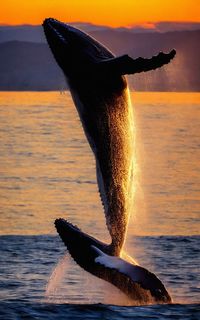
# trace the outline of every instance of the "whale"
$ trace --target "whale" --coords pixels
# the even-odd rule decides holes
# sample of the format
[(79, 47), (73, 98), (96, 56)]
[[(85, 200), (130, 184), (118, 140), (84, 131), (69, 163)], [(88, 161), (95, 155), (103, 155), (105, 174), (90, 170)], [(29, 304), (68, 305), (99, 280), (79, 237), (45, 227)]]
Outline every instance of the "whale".
[(72, 257), (80, 267), (100, 278), (109, 282), (120, 289), (133, 300), (137, 301), (148, 302), (153, 300), (165, 303), (171, 302), (171, 297), (160, 280), (151, 272), (133, 262), (126, 261), (122, 256), (123, 248), (126, 237), (128, 223), (132, 209), (135, 166), (134, 151), (134, 140), (135, 134), (132, 105), (126, 75), (149, 71), (159, 68), (168, 63), (173, 59), (176, 53), (174, 49), (167, 53), (161, 52), (150, 58), (139, 57), (135, 59), (126, 54), (116, 57), (111, 51), (98, 41), (82, 31), (76, 28), (52, 18), (46, 18), (43, 23), (44, 32), (49, 46), (55, 59), (63, 72), (70, 90), (76, 108), (78, 113), (87, 139), (95, 158), (97, 182), (100, 196), (102, 203), (107, 225), (111, 240), (109, 244), (104, 243), (86, 234), (66, 220), (61, 218), (54, 221), (57, 231)]

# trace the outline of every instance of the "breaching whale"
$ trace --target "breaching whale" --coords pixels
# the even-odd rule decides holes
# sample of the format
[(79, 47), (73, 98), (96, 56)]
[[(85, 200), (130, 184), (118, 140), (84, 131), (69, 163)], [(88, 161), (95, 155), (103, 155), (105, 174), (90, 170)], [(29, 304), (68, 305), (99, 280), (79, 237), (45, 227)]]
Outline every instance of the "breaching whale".
[(133, 144), (134, 138), (133, 113), (129, 95), (129, 91), (125, 75), (156, 69), (169, 62), (175, 55), (175, 49), (167, 54), (161, 53), (149, 59), (141, 58), (133, 59), (127, 55), (116, 57), (104, 46), (93, 38), (80, 30), (51, 18), (47, 18), (43, 23), (44, 31), (49, 45), (57, 62), (63, 71), (67, 81), (85, 133), (96, 160), (96, 169), (98, 186), (106, 218), (106, 222), (111, 238), (111, 244), (105, 244), (84, 233), (77, 227), (63, 219), (56, 219), (55, 225), (60, 236), (74, 260), (87, 271), (115, 285), (135, 301), (146, 302), (155, 301), (166, 303), (171, 301), (170, 296), (161, 281), (152, 273), (138, 265), (124, 260), (120, 257), (125, 239), (129, 216), (131, 210), (134, 167), (134, 151)]

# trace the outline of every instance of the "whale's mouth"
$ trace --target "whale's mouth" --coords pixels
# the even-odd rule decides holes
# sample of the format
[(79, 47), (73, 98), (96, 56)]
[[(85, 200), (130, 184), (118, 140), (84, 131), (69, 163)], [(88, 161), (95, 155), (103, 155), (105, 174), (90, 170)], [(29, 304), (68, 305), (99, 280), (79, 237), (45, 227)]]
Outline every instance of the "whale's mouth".
[(56, 229), (67, 248), (71, 256), (80, 267), (97, 277), (109, 282), (121, 290), (130, 298), (141, 303), (151, 303), (155, 302), (164, 303), (170, 303), (171, 299), (167, 291), (161, 281), (152, 273), (136, 264), (132, 264), (124, 260), (117, 256), (113, 256), (109, 255), (109, 246), (106, 244), (88, 235), (80, 230), (80, 229), (64, 219), (56, 219), (55, 224)]
[(80, 69), (84, 69), (85, 65), (87, 66), (103, 59), (112, 58), (113, 56), (110, 51), (103, 46), (93, 38), (87, 34), (76, 28), (72, 26), (65, 23), (59, 21), (53, 18), (46, 18), (43, 23), (43, 27), (46, 38), (50, 48), (57, 62), (62, 69), (66, 75), (72, 75), (77, 72), (75, 71)]
[[(74, 39), (75, 34), (77, 39), (78, 36), (80, 41), (81, 38), (87, 38), (87, 35), (79, 30), (70, 25), (67, 24), (57, 20), (53, 18), (48, 18), (44, 20), (43, 25), (44, 31), (47, 38), (48, 42), (52, 41), (52, 37), (59, 42), (66, 45), (71, 44), (69, 45), (73, 44), (69, 42), (72, 42)], [(50, 39), (51, 37), (51, 41)]]
[(63, 43), (68, 44), (69, 38), (69, 34), (71, 29), (73, 29), (74, 28), (70, 26), (55, 19), (51, 18), (48, 18), (44, 20), (43, 25), (44, 31), (46, 35), (47, 39), (48, 39), (51, 37), (56, 38), (54, 39)]

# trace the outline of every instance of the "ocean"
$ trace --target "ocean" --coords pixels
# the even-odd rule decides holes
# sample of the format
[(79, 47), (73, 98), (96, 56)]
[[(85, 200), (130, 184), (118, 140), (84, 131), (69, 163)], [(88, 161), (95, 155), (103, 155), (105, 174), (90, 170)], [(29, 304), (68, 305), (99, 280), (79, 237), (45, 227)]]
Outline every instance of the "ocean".
[(109, 241), (105, 220), (97, 189), (94, 159), (86, 140), (69, 92), (0, 92), (0, 251), (0, 319), (168, 319), (200, 319), (200, 278), (199, 274), (200, 256), (200, 222), (200, 141), (200, 93), (131, 93), (134, 112), (134, 124), (136, 136), (135, 151), (136, 167), (134, 203), (126, 241), (126, 250), (138, 263), (152, 271), (162, 280), (172, 297), (174, 303), (167, 305), (155, 305), (139, 306), (130, 301), (119, 290), (107, 283), (92, 276), (79, 268), (69, 256), (54, 227), (54, 220), (59, 217), (65, 218), (77, 225), (84, 231), (104, 241)]

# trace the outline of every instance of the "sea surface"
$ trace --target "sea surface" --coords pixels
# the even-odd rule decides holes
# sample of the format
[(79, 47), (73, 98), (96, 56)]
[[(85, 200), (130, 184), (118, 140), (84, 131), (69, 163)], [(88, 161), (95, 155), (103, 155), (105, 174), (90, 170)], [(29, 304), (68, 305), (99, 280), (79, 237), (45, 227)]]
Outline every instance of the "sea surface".
[(68, 255), (64, 246), (54, 230), (54, 220), (59, 217), (65, 218), (77, 225), (84, 231), (104, 241), (109, 241), (105, 220), (97, 189), (94, 159), (86, 140), (74, 106), (69, 93), (49, 92), (0, 92), (0, 319), (174, 319), (200, 319), (200, 137), (200, 93), (131, 93), (134, 112), (136, 174), (134, 179), (135, 191), (134, 201), (126, 243), (126, 250), (138, 263), (152, 271), (162, 280), (172, 297), (174, 303), (167, 305), (137, 305), (114, 287), (80, 269)]

